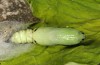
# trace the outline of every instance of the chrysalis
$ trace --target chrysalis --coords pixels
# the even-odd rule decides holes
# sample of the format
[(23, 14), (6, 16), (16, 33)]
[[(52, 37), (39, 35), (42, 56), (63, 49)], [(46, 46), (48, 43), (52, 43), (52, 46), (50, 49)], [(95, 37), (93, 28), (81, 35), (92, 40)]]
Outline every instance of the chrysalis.
[(80, 43), (80, 41), (83, 41), (81, 40), (85, 38), (85, 37), (83, 33), (75, 29), (71, 28), (61, 28), (47, 27), (41, 27), (36, 30), (35, 31), (30, 29), (24, 30), (20, 30), (22, 31), (17, 32), (11, 37), (11, 41), (18, 44), (19, 43), (32, 43), (33, 42), (34, 43), (35, 42), (41, 45), (54, 45), (58, 44), (67, 45), (72, 45)]

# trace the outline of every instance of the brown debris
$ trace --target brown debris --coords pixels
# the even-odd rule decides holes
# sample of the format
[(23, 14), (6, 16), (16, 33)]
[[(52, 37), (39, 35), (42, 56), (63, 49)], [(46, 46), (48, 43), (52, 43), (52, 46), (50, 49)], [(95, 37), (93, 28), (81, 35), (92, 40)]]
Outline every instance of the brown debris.
[(3, 21), (7, 20), (8, 22), (8, 20), (11, 21), (20, 21), (18, 22), (22, 21), (27, 22), (37, 20), (37, 18), (35, 17), (33, 17), (32, 13), (28, 4), (25, 0), (0, 0), (0, 22)]

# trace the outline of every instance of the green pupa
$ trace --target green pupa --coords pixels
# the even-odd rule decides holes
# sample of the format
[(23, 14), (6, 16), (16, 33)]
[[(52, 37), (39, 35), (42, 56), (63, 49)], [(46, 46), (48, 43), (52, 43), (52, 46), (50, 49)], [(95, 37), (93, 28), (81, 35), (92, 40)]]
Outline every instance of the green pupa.
[(55, 45), (59, 44), (64, 45), (72, 45), (80, 43), (85, 37), (85, 35), (81, 32), (75, 29), (71, 28), (62, 28), (48, 27), (39, 27), (41, 28), (37, 28), (36, 30), (29, 29), (25, 30), (22, 30), (13, 34), (13, 37), (12, 35), (11, 40), (12, 42), (17, 44), (22, 43), (34, 43), (34, 42), (41, 45)]

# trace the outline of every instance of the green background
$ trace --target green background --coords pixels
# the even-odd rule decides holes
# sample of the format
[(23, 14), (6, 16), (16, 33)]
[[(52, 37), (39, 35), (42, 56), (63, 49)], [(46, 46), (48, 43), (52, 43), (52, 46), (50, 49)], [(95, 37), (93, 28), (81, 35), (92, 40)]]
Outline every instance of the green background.
[(40, 27), (43, 26), (61, 27), (72, 27), (81, 31), (84, 32), (86, 36), (85, 40), (81, 44), (72, 46), (64, 46), (60, 45), (54, 46), (42, 46), (37, 44), (35, 48), (31, 52), (23, 54), (18, 57), (5, 61), (1, 62), (1, 65), (63, 65), (67, 63), (68, 62), (74, 62), (86, 64), (91, 65), (98, 65), (100, 62), (100, 0), (27, 0), (27, 1), (31, 7), (31, 9), (33, 13), (33, 15), (37, 17), (38, 19), (39, 17), (41, 21), (42, 22), (38, 24), (40, 25), (35, 25)]

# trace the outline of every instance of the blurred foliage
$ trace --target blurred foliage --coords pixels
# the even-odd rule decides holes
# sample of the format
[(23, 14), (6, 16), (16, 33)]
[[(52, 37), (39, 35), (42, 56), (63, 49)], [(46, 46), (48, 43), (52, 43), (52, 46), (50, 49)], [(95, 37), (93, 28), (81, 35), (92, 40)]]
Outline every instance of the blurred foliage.
[(67, 63), (68, 62), (74, 62), (86, 64), (91, 65), (99, 65), (100, 61), (100, 1), (98, 0), (28, 0), (26, 1), (30, 4), (31, 8), (32, 11), (35, 16), (41, 19), (41, 23), (35, 26), (45, 26), (62, 27), (72, 27), (81, 31), (85, 33), (86, 37), (86, 39), (78, 45), (68, 46), (63, 46), (59, 45), (55, 46), (42, 46), (37, 44), (34, 50), (29, 53), (24, 54), (16, 58), (9, 60), (5, 62), (1, 62), (1, 65), (63, 65)]

